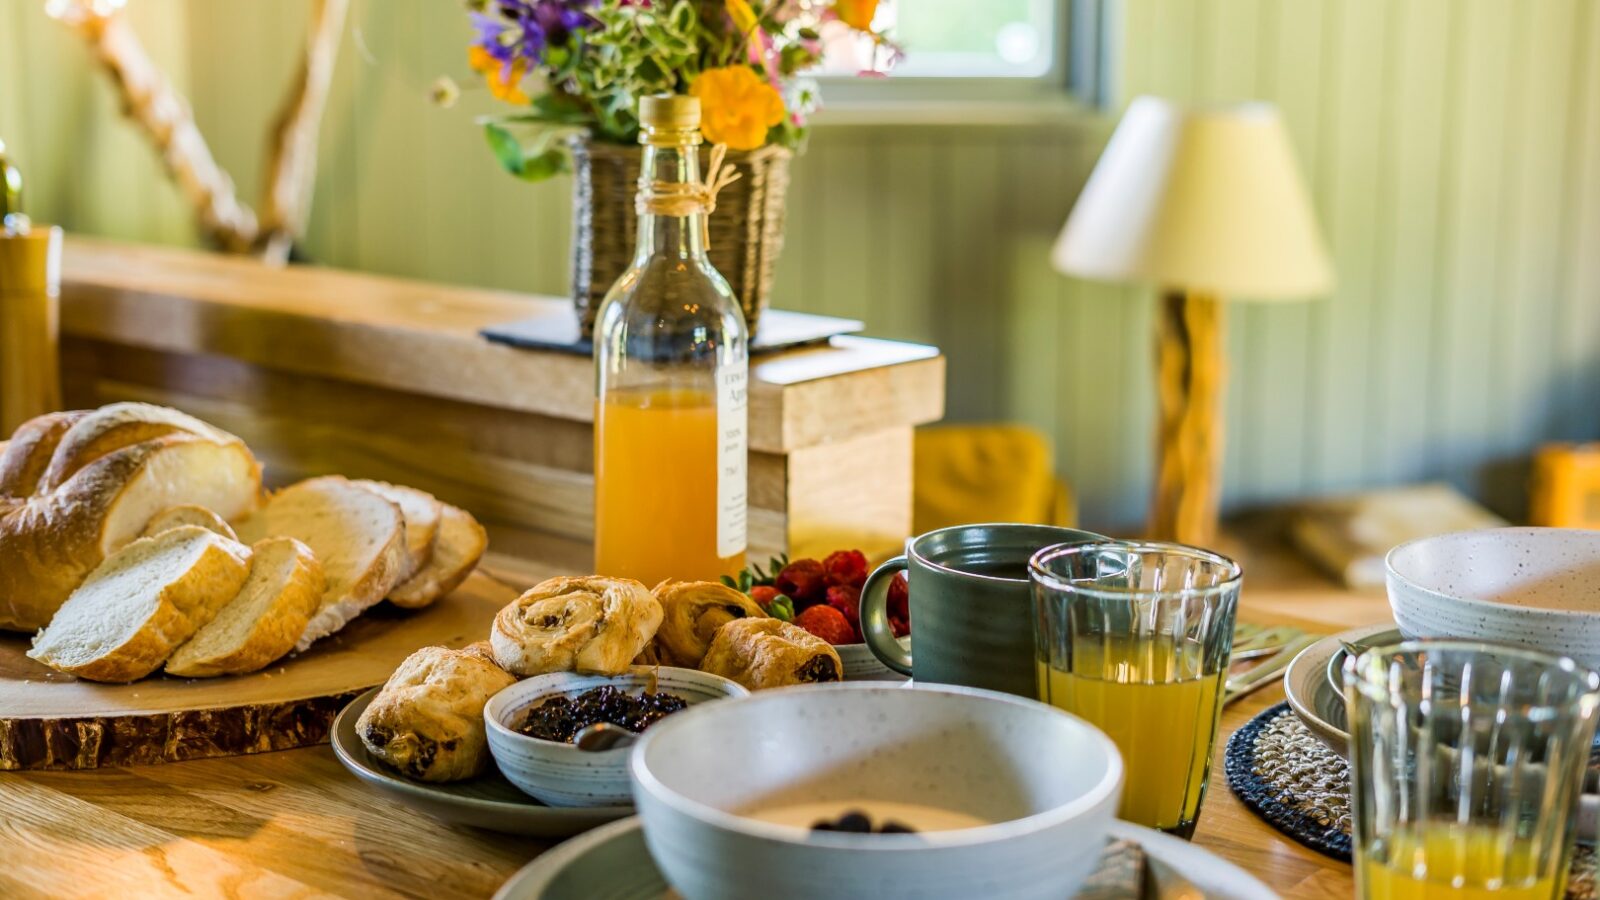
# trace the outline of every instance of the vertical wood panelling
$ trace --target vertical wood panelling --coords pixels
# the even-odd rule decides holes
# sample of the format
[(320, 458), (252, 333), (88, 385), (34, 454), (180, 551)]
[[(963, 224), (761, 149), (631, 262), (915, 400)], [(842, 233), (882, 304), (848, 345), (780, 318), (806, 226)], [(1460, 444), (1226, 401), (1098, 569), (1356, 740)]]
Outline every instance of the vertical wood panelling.
[(1397, 64), (1386, 129), (1383, 197), (1404, 189), (1407, 202), (1384, 202), (1380, 223), (1373, 236), (1387, 289), (1375, 295), (1370, 334), (1371, 375), (1366, 398), (1369, 408), (1365, 456), (1370, 476), (1384, 484), (1425, 477), (1429, 407), (1429, 360), (1444, 349), (1431, 329), (1436, 270), (1432, 263), (1440, 246), (1441, 198), (1450, 169), (1445, 163), (1453, 150), (1446, 121), (1451, 0), (1418, 0), (1399, 7), (1389, 48)]
[[(1504, 467), (1543, 440), (1600, 436), (1600, 11), (1592, 0), (1542, 0), (1537, 4), (1469, 4), (1446, 0), (1121, 0), (1114, 79), (1124, 99), (1150, 92), (1201, 103), (1262, 98), (1280, 105), (1335, 257), (1338, 289), (1315, 302), (1232, 305), (1225, 504), (1235, 506), (1330, 489), (1445, 477), (1516, 515), (1521, 473)], [(861, 317), (874, 334), (940, 343), (950, 355), (950, 418), (1027, 421), (1054, 438), (1061, 473), (1075, 484), (1088, 524), (1129, 528), (1143, 517), (1151, 467), (1151, 291), (1066, 280), (1049, 270), (1047, 248), (1109, 133), (1109, 120), (1014, 127), (823, 126), (794, 166), (787, 239), (773, 301), (783, 307)], [(324, 126), (316, 199), (304, 252), (318, 262), (473, 284), (562, 294), (568, 283), (569, 181), (523, 184), (498, 171), (472, 118), (497, 107), (466, 70), (464, 48), (471, 29), (456, 3), (419, 3), (397, 16), (389, 3), (355, 0)], [(176, 243), (195, 240), (187, 211), (143, 139), (116, 116), (112, 95), (76, 40), (32, 2), (0, 4), (0, 131), (28, 172), (34, 213), (85, 231)], [(151, 52), (190, 98), (218, 157), (252, 202), (259, 188), (267, 130), (305, 36), (307, 0), (141, 0), (129, 8)], [(427, 87), (442, 73), (457, 77), (465, 95), (452, 110), (427, 103)]]
[(1567, 117), (1574, 125), (1573, 147), (1563, 176), (1569, 191), (1566, 198), (1565, 233), (1560, 241), (1566, 256), (1560, 266), (1563, 277), (1557, 321), (1555, 376), (1559, 386), (1560, 408), (1553, 424), (1546, 426), (1546, 432), (1567, 438), (1600, 436), (1600, 349), (1600, 315), (1595, 314), (1600, 295), (1600, 254), (1594, 251), (1600, 235), (1600, 10), (1594, 2), (1581, 3), (1579, 25), (1573, 28), (1574, 47), (1573, 58), (1583, 61)]
[(1313, 467), (1308, 475), (1313, 483), (1347, 489), (1360, 484), (1366, 379), (1369, 371), (1367, 322), (1376, 290), (1373, 236), (1379, 211), (1378, 160), (1383, 137), (1382, 98), (1388, 86), (1381, 83), (1386, 43), (1385, 0), (1346, 0), (1337, 4), (1329, 46), (1334, 48), (1333, 71), (1340, 74), (1329, 97), (1335, 128), (1323, 138), (1328, 163), (1318, 196), (1331, 252), (1338, 262), (1339, 284), (1333, 296), (1313, 301), (1311, 340), (1307, 362), (1316, 374), (1309, 402)]
[[(1305, 468), (1299, 463), (1306, 457), (1308, 410), (1305, 402), (1309, 381), (1306, 348), (1314, 303), (1286, 303), (1238, 310), (1237, 315), (1249, 316), (1257, 325), (1246, 344), (1231, 347), (1236, 366), (1233, 388), (1242, 392), (1247, 401), (1239, 419), (1229, 420), (1241, 429), (1228, 453), (1238, 455), (1254, 486), (1250, 499), (1291, 495), (1305, 488)], [(1320, 27), (1322, 0), (1271, 0), (1262, 8), (1261, 98), (1277, 103), (1308, 179), (1320, 170), (1322, 148), (1319, 113), (1324, 62)]]

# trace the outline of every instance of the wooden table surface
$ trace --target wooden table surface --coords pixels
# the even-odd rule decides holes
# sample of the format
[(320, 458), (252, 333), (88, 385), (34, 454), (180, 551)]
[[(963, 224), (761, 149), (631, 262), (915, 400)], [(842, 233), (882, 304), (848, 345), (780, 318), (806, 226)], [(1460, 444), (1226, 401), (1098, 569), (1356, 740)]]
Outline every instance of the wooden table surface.
[[(490, 896), (507, 877), (549, 845), (536, 840), (449, 826), (383, 797), (345, 772), (327, 745), (299, 750), (135, 768), (74, 772), (0, 773), (0, 897), (380, 897), (481, 898)], [(1301, 847), (1260, 820), (1233, 797), (1222, 776), (1221, 750), (1229, 733), (1283, 697), (1274, 685), (1226, 710), (1217, 758), (1195, 841), (1259, 876), (1286, 897), (1351, 897), (1351, 867)], [(1382, 592), (1354, 594), (1340, 589), (1288, 555), (1272, 527), (1253, 527), (1221, 546), (1246, 566), (1240, 618), (1266, 624), (1296, 624), (1325, 634), (1389, 618)], [(529, 578), (587, 569), (585, 549), (566, 541), (551, 546), (518, 574)]]

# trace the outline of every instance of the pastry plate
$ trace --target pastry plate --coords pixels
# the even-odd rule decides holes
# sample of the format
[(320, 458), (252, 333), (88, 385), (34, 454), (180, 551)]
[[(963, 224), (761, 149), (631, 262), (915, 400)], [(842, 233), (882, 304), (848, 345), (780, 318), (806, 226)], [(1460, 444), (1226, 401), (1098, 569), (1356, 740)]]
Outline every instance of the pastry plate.
[(1347, 756), (1349, 735), (1343, 695), (1335, 686), (1332, 666), (1336, 660), (1341, 667), (1345, 654), (1343, 643), (1379, 646), (1389, 639), (1399, 640), (1399, 632), (1391, 622), (1358, 628), (1322, 639), (1304, 650), (1291, 662), (1284, 676), (1284, 687), (1287, 701), (1295, 714), (1310, 731), (1337, 753)]
[[(495, 900), (663, 900), (674, 897), (646, 849), (641, 821), (635, 817), (611, 824), (554, 848), (515, 873), (494, 896)], [(1119, 820), (1111, 824), (1111, 837), (1135, 840), (1148, 856), (1165, 863), (1213, 900), (1263, 900), (1277, 895), (1248, 872), (1187, 841)]]
[(469, 781), (439, 784), (414, 781), (401, 776), (367, 751), (354, 730), (357, 720), (379, 691), (376, 687), (351, 701), (335, 719), (330, 740), (336, 756), (354, 775), (398, 801), (450, 823), (466, 825), (499, 832), (547, 838), (564, 838), (633, 814), (632, 806), (595, 808), (559, 808), (546, 806), (518, 790), (496, 770)]

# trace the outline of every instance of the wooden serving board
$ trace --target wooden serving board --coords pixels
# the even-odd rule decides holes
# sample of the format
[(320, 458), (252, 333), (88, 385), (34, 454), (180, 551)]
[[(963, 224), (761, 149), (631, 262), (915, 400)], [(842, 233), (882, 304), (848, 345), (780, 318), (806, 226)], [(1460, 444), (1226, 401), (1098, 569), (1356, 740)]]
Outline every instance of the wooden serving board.
[(517, 596), (518, 590), (479, 571), (449, 596), (424, 609), (409, 612), (382, 603), (303, 654), (288, 657), (257, 673), (205, 679), (186, 679), (157, 675), (126, 685), (97, 684), (58, 673), (24, 656), (30, 642), (27, 635), (0, 633), (0, 769), (75, 769), (148, 764), (294, 748), (324, 742), (335, 714), (356, 695), (385, 681), (397, 665), (416, 648), (432, 645), (458, 647), (487, 638), (495, 613)]

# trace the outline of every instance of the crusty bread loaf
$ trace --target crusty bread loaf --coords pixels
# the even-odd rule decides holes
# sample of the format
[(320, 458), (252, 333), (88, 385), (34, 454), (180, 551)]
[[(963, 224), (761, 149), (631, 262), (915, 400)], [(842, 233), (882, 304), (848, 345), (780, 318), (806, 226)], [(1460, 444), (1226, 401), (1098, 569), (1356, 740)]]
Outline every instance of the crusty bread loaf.
[(237, 535), (229, 524), (214, 512), (201, 506), (189, 504), (172, 507), (156, 515), (145, 527), (142, 536), (153, 536), (171, 528), (187, 525), (200, 526), (232, 540), (237, 540)]
[(400, 508), (405, 521), (406, 565), (402, 581), (411, 578), (427, 564), (431, 556), (440, 521), (442, 505), (433, 495), (418, 489), (370, 480), (355, 480), (354, 484), (375, 492), (394, 503)]
[(395, 587), (406, 564), (404, 519), (396, 504), (339, 476), (326, 476), (306, 480), (274, 493), (260, 510), (234, 524), (241, 539), (253, 543), (272, 536), (291, 536), (307, 544), (322, 565), (327, 585), (318, 606), (295, 647), (302, 651), (317, 640), (335, 632), (372, 605), (378, 603)]
[(59, 486), (74, 473), (96, 460), (119, 449), (174, 433), (188, 433), (222, 443), (237, 439), (207, 423), (174, 409), (139, 402), (118, 402), (82, 414), (61, 437), (53, 452), (48, 466), (38, 483), (38, 491), (49, 491)]
[(87, 411), (71, 411), (45, 414), (29, 420), (17, 428), (0, 457), (0, 497), (26, 497), (32, 495), (49, 465), (57, 444), (71, 426), (85, 415)]
[(448, 593), (463, 582), (477, 565), (487, 546), (487, 535), (483, 527), (468, 513), (454, 506), (444, 505), (439, 527), (429, 562), (414, 576), (390, 592), (389, 599), (395, 605), (407, 608), (425, 607)]
[(129, 682), (149, 674), (237, 594), (248, 572), (248, 548), (198, 526), (186, 526), (135, 541), (106, 559), (63, 604), (48, 626), (36, 636), (28, 656), (64, 672), (95, 681)]
[(260, 466), (243, 443), (230, 436), (222, 440), (185, 433), (175, 433), (115, 450), (77, 470), (54, 490), (35, 493), (17, 502), (0, 506), (0, 629), (33, 631), (46, 625), (65, 600), (106, 557), (138, 537), (153, 516), (176, 505), (195, 504), (209, 508), (225, 518), (239, 517), (254, 507), (260, 492)]
[(288, 536), (263, 539), (252, 547), (249, 574), (237, 595), (213, 619), (173, 653), (164, 666), (167, 673), (187, 677), (201, 677), (252, 672), (261, 669), (290, 651), (301, 636), (326, 587), (322, 568), (306, 545)]

